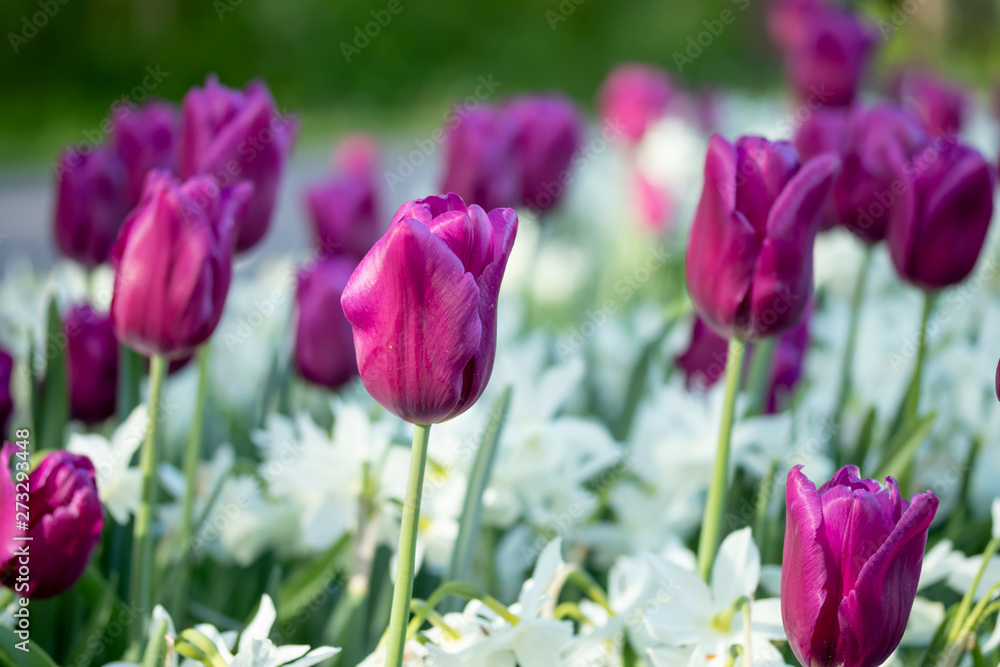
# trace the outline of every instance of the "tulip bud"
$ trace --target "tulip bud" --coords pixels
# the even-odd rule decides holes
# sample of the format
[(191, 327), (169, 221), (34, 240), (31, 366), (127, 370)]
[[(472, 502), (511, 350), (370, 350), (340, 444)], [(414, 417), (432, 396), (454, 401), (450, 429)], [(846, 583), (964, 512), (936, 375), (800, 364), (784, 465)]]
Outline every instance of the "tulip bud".
[(68, 148), (60, 157), (57, 169), (57, 196), (54, 219), (54, 236), (61, 253), (91, 269), (109, 260), (109, 254), (128, 211), (127, 198), (127, 173), (119, 157), (110, 148), (96, 147), (87, 155)]
[(925, 128), (934, 135), (945, 136), (957, 134), (961, 130), (969, 103), (968, 95), (961, 86), (939, 77), (929, 71), (909, 70), (899, 74), (891, 86), (893, 95), (914, 112), (923, 122)]
[(944, 142), (939, 138), (918, 156), (919, 169), (913, 181), (915, 215), (891, 219), (888, 232), (888, 242), (891, 256), (898, 273), (907, 281), (925, 290), (936, 290), (959, 283), (972, 272), (983, 246), (992, 216), (995, 176), (993, 168), (976, 150), (960, 144), (946, 145), (939, 151), (938, 146)]
[[(39, 599), (59, 595), (73, 586), (85, 569), (95, 546), (99, 543), (103, 526), (103, 511), (97, 492), (94, 466), (88, 458), (60, 450), (48, 454), (30, 474), (26, 483), (30, 491), (27, 503), (29, 520), (26, 529), (15, 526), (15, 485), (10, 476), (10, 460), (14, 447), (7, 443), (0, 454), (0, 487), (3, 509), (10, 516), (3, 523), (11, 533), (4, 536), (4, 549), (1, 553), (0, 579), (5, 586), (26, 597)], [(20, 580), (20, 556), (13, 551), (20, 545), (27, 545), (30, 553), (27, 581)], [(28, 537), (26, 541), (14, 541), (17, 536)]]
[(316, 243), (325, 255), (350, 257), (358, 262), (377, 241), (382, 230), (377, 211), (378, 207), (376, 187), (371, 171), (345, 171), (330, 177), (324, 182), (308, 188), (305, 193), (305, 202), (312, 220)]
[(446, 173), (440, 190), (456, 193), (465, 200), (486, 210), (517, 205), (521, 200), (521, 176), (515, 142), (515, 127), (506, 114), (491, 108), (482, 107), (473, 109), (464, 109), (457, 112), (458, 123), (450, 128), (446, 137)]
[(162, 169), (173, 173), (177, 168), (176, 159), (179, 122), (179, 113), (175, 104), (159, 101), (153, 101), (135, 109), (126, 109), (117, 114), (113, 109), (113, 141), (116, 151), (126, 168), (128, 185), (127, 207), (130, 211), (140, 202), (146, 175), (153, 169)]
[(108, 315), (97, 313), (89, 305), (80, 305), (73, 308), (64, 318), (63, 327), (67, 340), (68, 377), (70, 400), (70, 417), (89, 424), (102, 421), (113, 415), (116, 409), (118, 362), (118, 345), (112, 320)]
[[(806, 119), (796, 130), (793, 142), (801, 160), (807, 161), (826, 153), (832, 153), (842, 157), (847, 147), (850, 112), (843, 108), (828, 108), (822, 107), (812, 111)], [(821, 222), (821, 232), (831, 229), (839, 224), (839, 215), (832, 196), (827, 199)]]
[(926, 142), (927, 136), (917, 118), (897, 106), (883, 104), (867, 109), (859, 109), (851, 114), (840, 174), (834, 184), (833, 199), (841, 224), (869, 245), (884, 240), (888, 228), (898, 220), (903, 224), (915, 214), (915, 192), (911, 184), (912, 160)]
[(820, 215), (839, 163), (833, 155), (823, 155), (800, 167), (796, 151), (788, 142), (770, 142), (757, 137), (743, 137), (734, 145), (717, 134), (710, 139), (706, 160), (704, 186), (692, 226), (686, 256), (686, 273), (689, 291), (697, 312), (718, 335), (749, 340), (775, 335), (796, 325), (812, 296), (813, 244), (819, 227)]
[(10, 417), (13, 411), (13, 402), (11, 392), (11, 384), (14, 362), (13, 357), (2, 348), (0, 348), (0, 439), (5, 435)]
[(621, 127), (624, 134), (631, 142), (636, 143), (642, 138), (649, 126), (664, 116), (674, 94), (672, 83), (666, 73), (656, 67), (642, 64), (627, 64), (620, 66), (611, 72), (603, 84), (599, 93), (598, 106), (604, 123), (612, 123)]
[(538, 211), (545, 211), (556, 205), (564, 192), (571, 159), (582, 143), (583, 132), (582, 121), (573, 103), (560, 95), (516, 98), (507, 106), (506, 113), (515, 126), (515, 145), (520, 165), (522, 204)]
[(345, 316), (341, 301), (344, 290), (356, 266), (356, 262), (343, 258), (324, 258), (298, 274), (297, 300), (298, 316), (295, 343), (295, 362), (301, 374), (306, 380), (333, 390), (338, 389), (358, 373), (352, 328)]
[(810, 25), (815, 21), (818, 15), (831, 11), (831, 7), (823, 0), (769, 0), (765, 7), (765, 14), (767, 31), (772, 42), (780, 51), (787, 52), (795, 47), (806, 35)]
[(364, 133), (358, 132), (349, 135), (339, 142), (332, 155), (330, 167), (333, 172), (365, 172), (374, 173), (379, 162), (379, 147), (377, 141), (372, 137)]
[(793, 40), (786, 59), (790, 80), (800, 99), (826, 106), (848, 106), (853, 102), (877, 41), (878, 35), (869, 24), (851, 13), (830, 7), (807, 12), (801, 25), (801, 36)]
[(801, 663), (813, 667), (876, 667), (884, 662), (897, 647), (905, 630), (916, 593), (928, 531), (939, 501), (931, 491), (916, 494), (910, 502), (902, 498), (896, 481), (889, 476), (884, 486), (872, 479), (861, 480), (857, 466), (845, 466), (818, 490), (797, 465), (789, 472), (786, 493), (787, 518), (781, 580), (781, 602), (783, 622), (790, 647)]
[(369, 393), (390, 412), (415, 424), (430, 424), (445, 421), (465, 412), (481, 395), (492, 372), (496, 343), (497, 300), (503, 274), (517, 231), (517, 214), (511, 209), (494, 209), (487, 214), (479, 205), (467, 206), (457, 194), (442, 195), (405, 203), (395, 214), (389, 229), (364, 258), (348, 282), (342, 298), (344, 312), (353, 329), (359, 371)]
[(186, 179), (201, 173), (209, 174), (224, 188), (244, 180), (254, 184), (253, 194), (245, 211), (237, 221), (236, 252), (243, 252), (257, 244), (265, 235), (271, 221), (280, 180), (297, 131), (296, 121), (280, 115), (264, 82), (253, 81), (242, 91), (231, 89), (219, 84), (217, 77), (209, 75), (204, 88), (191, 88), (184, 98), (180, 150), (180, 177)]
[(194, 177), (181, 184), (164, 172), (154, 170), (148, 175), (142, 202), (129, 216), (111, 254), (115, 275), (111, 314), (118, 340), (142, 354), (176, 358), (184, 356), (210, 337), (220, 319), (230, 284), (232, 268), (234, 221), (238, 212), (248, 201), (252, 188), (247, 182), (221, 191), (215, 181), (205, 176)]

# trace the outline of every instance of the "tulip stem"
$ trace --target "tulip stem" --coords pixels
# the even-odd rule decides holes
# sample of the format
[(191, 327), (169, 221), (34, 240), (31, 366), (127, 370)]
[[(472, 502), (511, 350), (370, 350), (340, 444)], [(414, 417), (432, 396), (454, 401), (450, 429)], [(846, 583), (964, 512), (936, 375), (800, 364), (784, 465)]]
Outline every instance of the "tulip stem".
[(134, 601), (137, 595), (141, 619), (130, 626), (132, 643), (137, 646), (141, 643), (147, 631), (152, 607), (151, 573), (153, 562), (153, 536), (151, 530), (155, 484), (155, 473), (157, 461), (156, 434), (159, 418), (160, 397), (167, 366), (167, 359), (155, 354), (150, 361), (150, 393), (148, 407), (148, 426), (140, 454), (140, 466), (142, 473), (141, 499), (134, 523), (132, 578), (131, 597)]
[(709, 581), (716, 550), (718, 546), (726, 491), (732, 430), (734, 423), (736, 401), (738, 394), (746, 342), (735, 338), (730, 340), (726, 365), (726, 377), (725, 396), (719, 434), (718, 445), (712, 479), (709, 488), (704, 518), (699, 539), (698, 556), (698, 573), (704, 580)]
[[(873, 254), (872, 247), (866, 243), (862, 262), (855, 285), (850, 305), (849, 324), (848, 334), (841, 366), (839, 386), (833, 417), (834, 427), (839, 429), (850, 393), (851, 374), (860, 320), (861, 307)], [(858, 465), (863, 465), (863, 461), (857, 461)], [(840, 455), (839, 451), (835, 454)]]
[[(209, 346), (206, 344), (199, 347), (197, 354), (198, 380), (195, 409), (184, 454), (185, 493), (183, 501), (181, 523), (181, 538), (180, 542), (182, 558), (187, 560), (193, 542), (194, 506), (197, 483), (198, 465), (200, 461), (207, 387)], [(176, 593), (176, 601), (175, 620), (183, 626), (186, 612), (189, 578), (188, 574), (189, 568), (182, 566)]]
[(390, 620), (387, 635), (386, 667), (402, 667), (413, 586), (415, 562), (415, 553), (423, 483), (429, 438), (430, 426), (415, 424), (408, 481), (402, 513), (399, 544), (397, 554), (397, 571), (391, 606)]
[(907, 394), (903, 425), (912, 424), (916, 419), (919, 407), (919, 402), (923, 370), (926, 354), (928, 325), (933, 305), (933, 293), (924, 291), (923, 307), (916, 363), (913, 378)]

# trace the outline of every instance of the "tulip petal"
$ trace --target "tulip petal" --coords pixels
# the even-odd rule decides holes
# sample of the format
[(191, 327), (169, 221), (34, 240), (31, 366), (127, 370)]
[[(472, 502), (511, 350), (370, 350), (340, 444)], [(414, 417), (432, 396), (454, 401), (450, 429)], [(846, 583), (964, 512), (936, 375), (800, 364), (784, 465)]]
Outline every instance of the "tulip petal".
[(875, 495), (867, 490), (853, 490), (848, 486), (837, 486), (821, 495), (826, 539), (830, 547), (836, 569), (840, 574), (840, 581), (831, 582), (831, 594), (840, 595), (853, 589), (860, 572), (871, 557), (882, 545), (892, 532), (895, 525), (890, 521), (890, 514), (883, 511), (883, 506)]
[(846, 665), (875, 666), (882, 664), (897, 646), (905, 630), (917, 589), (928, 529), (938, 506), (938, 499), (932, 492), (924, 492), (916, 496), (889, 537), (869, 560), (861, 571), (854, 589), (848, 593), (840, 606), (839, 621), (841, 632), (840, 654)]
[(369, 253), (348, 282), (342, 301), (345, 314), (354, 328), (355, 343), (361, 375), (370, 394), (395, 414), (413, 423), (430, 424), (449, 418), (461, 400), (463, 387), (463, 374), (479, 348), (482, 330), (479, 317), (480, 289), (447, 244), (417, 220), (405, 219), (393, 225)]

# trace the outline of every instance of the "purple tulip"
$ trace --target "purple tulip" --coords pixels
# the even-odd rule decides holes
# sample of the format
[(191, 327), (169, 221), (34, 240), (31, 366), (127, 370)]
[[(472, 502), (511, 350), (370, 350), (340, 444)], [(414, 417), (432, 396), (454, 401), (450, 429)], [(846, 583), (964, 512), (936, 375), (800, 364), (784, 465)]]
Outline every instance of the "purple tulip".
[(127, 198), (128, 177), (125, 167), (116, 153), (107, 147), (96, 147), (90, 153), (84, 154), (69, 148), (60, 156), (57, 169), (57, 196), (54, 219), (54, 235), (61, 253), (91, 269), (109, 260), (109, 254), (128, 211)]
[[(6, 443), (0, 456), (0, 502), (4, 514), (0, 521), (4, 547), (0, 553), (0, 578), (3, 584), (23, 596), (38, 599), (58, 595), (71, 588), (85, 570), (93, 550), (99, 543), (104, 520), (102, 507), (97, 492), (94, 466), (88, 458), (60, 450), (48, 454), (18, 489), (10, 476), (10, 459), (15, 447)], [(18, 529), (15, 523), (15, 494), (23, 490), (26, 484), (29, 489), (27, 530)], [(28, 576), (24, 580), (19, 570), (23, 564), (20, 548), (28, 550)], [(15, 536), (29, 537), (24, 541), (14, 541)]]
[(113, 142), (116, 150), (126, 168), (128, 185), (127, 208), (132, 209), (140, 202), (146, 174), (153, 169), (161, 169), (173, 172), (177, 170), (177, 142), (180, 116), (176, 105), (161, 101), (154, 101), (136, 109), (127, 109), (113, 117)]
[(390, 412), (411, 423), (428, 424), (446, 421), (464, 412), (480, 397), (491, 375), (496, 347), (496, 311), (500, 285), (517, 230), (517, 215), (513, 209), (496, 209), (487, 213), (478, 205), (467, 206), (459, 196), (453, 193), (405, 203), (396, 213), (388, 231), (368, 253), (349, 280), (342, 299), (343, 311), (353, 328), (359, 372), (369, 393)]
[(693, 321), (691, 337), (687, 349), (675, 358), (675, 365), (685, 374), (685, 390), (703, 392), (717, 383), (724, 373), (728, 354), (728, 342), (709, 328), (700, 317), (696, 316)]
[(299, 272), (296, 297), (298, 313), (298, 318), (295, 341), (295, 362), (302, 376), (312, 383), (336, 390), (358, 374), (352, 327), (345, 317), (341, 301), (344, 290), (357, 265), (354, 261), (344, 258), (332, 257), (322, 259), (314, 265)]
[(157, 354), (170, 358), (182, 357), (209, 338), (220, 320), (231, 278), (235, 219), (250, 197), (252, 186), (246, 182), (222, 191), (214, 180), (206, 176), (193, 177), (182, 184), (166, 173), (155, 170), (148, 175), (142, 202), (130, 215), (112, 252), (115, 277), (111, 314), (118, 340), (146, 356)]
[(812, 101), (827, 106), (848, 106), (853, 102), (877, 41), (877, 34), (869, 24), (848, 11), (829, 8), (808, 12), (800, 27), (801, 36), (793, 40), (786, 54), (786, 59), (790, 80), (800, 99)]
[(867, 243), (874, 244), (884, 239), (889, 227), (912, 217), (916, 206), (914, 189), (910, 185), (913, 159), (924, 145), (927, 137), (918, 119), (900, 107), (888, 104), (880, 104), (868, 109), (856, 109), (851, 115), (847, 136), (847, 146), (842, 155), (842, 168), (834, 185), (833, 198), (841, 225)]
[(504, 110), (515, 126), (515, 144), (520, 166), (522, 204), (539, 211), (546, 211), (556, 205), (566, 189), (571, 159), (580, 147), (583, 137), (582, 121), (574, 104), (566, 98), (558, 95), (515, 98)]
[(775, 46), (784, 53), (793, 49), (806, 37), (807, 32), (818, 16), (822, 16), (826, 12), (832, 11), (830, 5), (823, 0), (769, 0), (765, 8), (765, 16), (768, 33)]
[(344, 171), (330, 177), (326, 180), (307, 189), (305, 193), (305, 202), (311, 217), (316, 244), (326, 255), (351, 257), (357, 262), (363, 257), (379, 238), (382, 230), (378, 213), (378, 197), (373, 173), (369, 171)]
[[(808, 161), (825, 153), (832, 153), (842, 157), (847, 147), (850, 112), (843, 108), (829, 108), (821, 107), (814, 110), (796, 130), (793, 142), (803, 161)], [(839, 224), (839, 217), (833, 197), (828, 197), (821, 223), (821, 232), (831, 229)]]
[(11, 389), (14, 361), (13, 357), (6, 351), (0, 347), (0, 438), (4, 437), (13, 409), (13, 402), (11, 393)]
[(634, 194), (640, 219), (648, 230), (658, 234), (666, 231), (675, 211), (676, 203), (669, 189), (665, 186), (655, 182), (637, 170), (632, 172)]
[(939, 77), (933, 73), (916, 69), (900, 72), (891, 85), (891, 91), (896, 98), (913, 110), (931, 134), (944, 136), (956, 134), (960, 131), (970, 102), (967, 92), (959, 85)]
[(821, 212), (838, 166), (837, 157), (825, 154), (801, 166), (795, 149), (788, 142), (772, 142), (756, 137), (741, 137), (735, 145), (716, 134), (710, 140), (706, 157), (704, 186), (692, 226), (686, 256), (686, 273), (689, 291), (699, 316), (719, 335), (750, 340), (777, 334), (796, 325), (812, 296), (813, 245), (819, 226)]
[(800, 322), (794, 327), (781, 335), (775, 347), (771, 363), (767, 402), (764, 408), (765, 414), (775, 414), (787, 407), (794, 392), (802, 377), (810, 339), (810, 331), (809, 326), (813, 307), (810, 305)]
[(242, 91), (231, 89), (219, 84), (217, 77), (209, 75), (204, 88), (191, 88), (184, 98), (180, 151), (180, 175), (184, 180), (201, 173), (212, 175), (223, 189), (240, 181), (250, 181), (254, 187), (252, 198), (237, 222), (236, 251), (243, 252), (253, 247), (265, 236), (271, 220), (281, 177), (297, 131), (297, 122), (280, 114), (265, 84), (254, 80)]
[(486, 210), (514, 206), (521, 202), (521, 177), (515, 137), (516, 129), (507, 114), (492, 108), (482, 107), (463, 111), (457, 116), (459, 120), (448, 132), (445, 142), (447, 152), (445, 177), (440, 190), (456, 193), (465, 200)]
[(926, 290), (936, 290), (959, 283), (971, 273), (982, 249), (993, 213), (993, 198), (996, 179), (994, 169), (975, 149), (959, 144), (949, 144), (939, 137), (918, 156), (913, 169), (914, 215), (891, 219), (888, 231), (888, 242), (891, 256), (898, 273), (907, 281)]
[(74, 307), (64, 318), (63, 327), (67, 340), (68, 374), (71, 418), (80, 420), (86, 423), (95, 423), (105, 420), (114, 414), (116, 409), (118, 361), (118, 345), (111, 316), (98, 313), (86, 304)]
[(333, 152), (330, 165), (333, 172), (361, 172), (374, 173), (380, 160), (380, 152), (378, 142), (369, 135), (361, 132), (357, 132), (349, 135), (340, 141)]
[(996, 385), (996, 389), (998, 400), (1000, 400), (1000, 364), (999, 362), (997, 368), (995, 381)]
[(884, 486), (871, 479), (862, 480), (857, 466), (845, 466), (818, 490), (797, 465), (789, 472), (786, 493), (787, 521), (782, 565), (781, 602), (783, 621), (790, 647), (801, 663), (813, 667), (878, 667), (888, 658), (901, 640), (915, 598), (928, 531), (938, 505), (938, 498), (930, 491), (917, 494), (910, 502), (902, 498), (896, 481), (889, 476)]
[(635, 144), (642, 138), (649, 126), (664, 116), (674, 94), (673, 86), (667, 74), (657, 67), (641, 64), (626, 64), (618, 67), (611, 72), (603, 84), (599, 93), (598, 104), (603, 121), (622, 127), (624, 135)]

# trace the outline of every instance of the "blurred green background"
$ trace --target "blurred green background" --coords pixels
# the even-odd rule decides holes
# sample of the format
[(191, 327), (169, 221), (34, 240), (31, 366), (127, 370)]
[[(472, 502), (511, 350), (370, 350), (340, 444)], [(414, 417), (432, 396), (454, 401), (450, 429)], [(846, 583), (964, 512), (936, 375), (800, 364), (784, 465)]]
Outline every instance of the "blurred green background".
[[(1, 0), (0, 17), (5, 40), (0, 50), (0, 161), (49, 161), (62, 144), (80, 141), (83, 130), (97, 128), (112, 102), (142, 83), (148, 65), (168, 74), (152, 93), (175, 101), (213, 70), (226, 84), (239, 85), (257, 75), (267, 80), (280, 106), (303, 113), (305, 138), (323, 136), (352, 127), (374, 129), (423, 124), (457, 98), (473, 92), (477, 77), (493, 74), (502, 95), (540, 89), (560, 89), (590, 107), (602, 78), (620, 60), (657, 62), (683, 84), (765, 89), (781, 85), (781, 66), (764, 33), (763, 0), (505, 0), (494, 2), (463, 0), (398, 0), (399, 14), (389, 14), (391, 0)], [(908, 0), (898, 3), (916, 9), (881, 50), (881, 70), (890, 62), (915, 59), (929, 63), (985, 91), (1000, 71), (998, 0)], [(671, 56), (728, 7), (739, 17), (681, 74)], [(342, 43), (355, 46), (356, 29), (373, 20), (372, 11), (392, 20), (347, 62)], [(860, 3), (859, 9), (873, 18), (891, 16), (895, 0), (873, 0)]]

